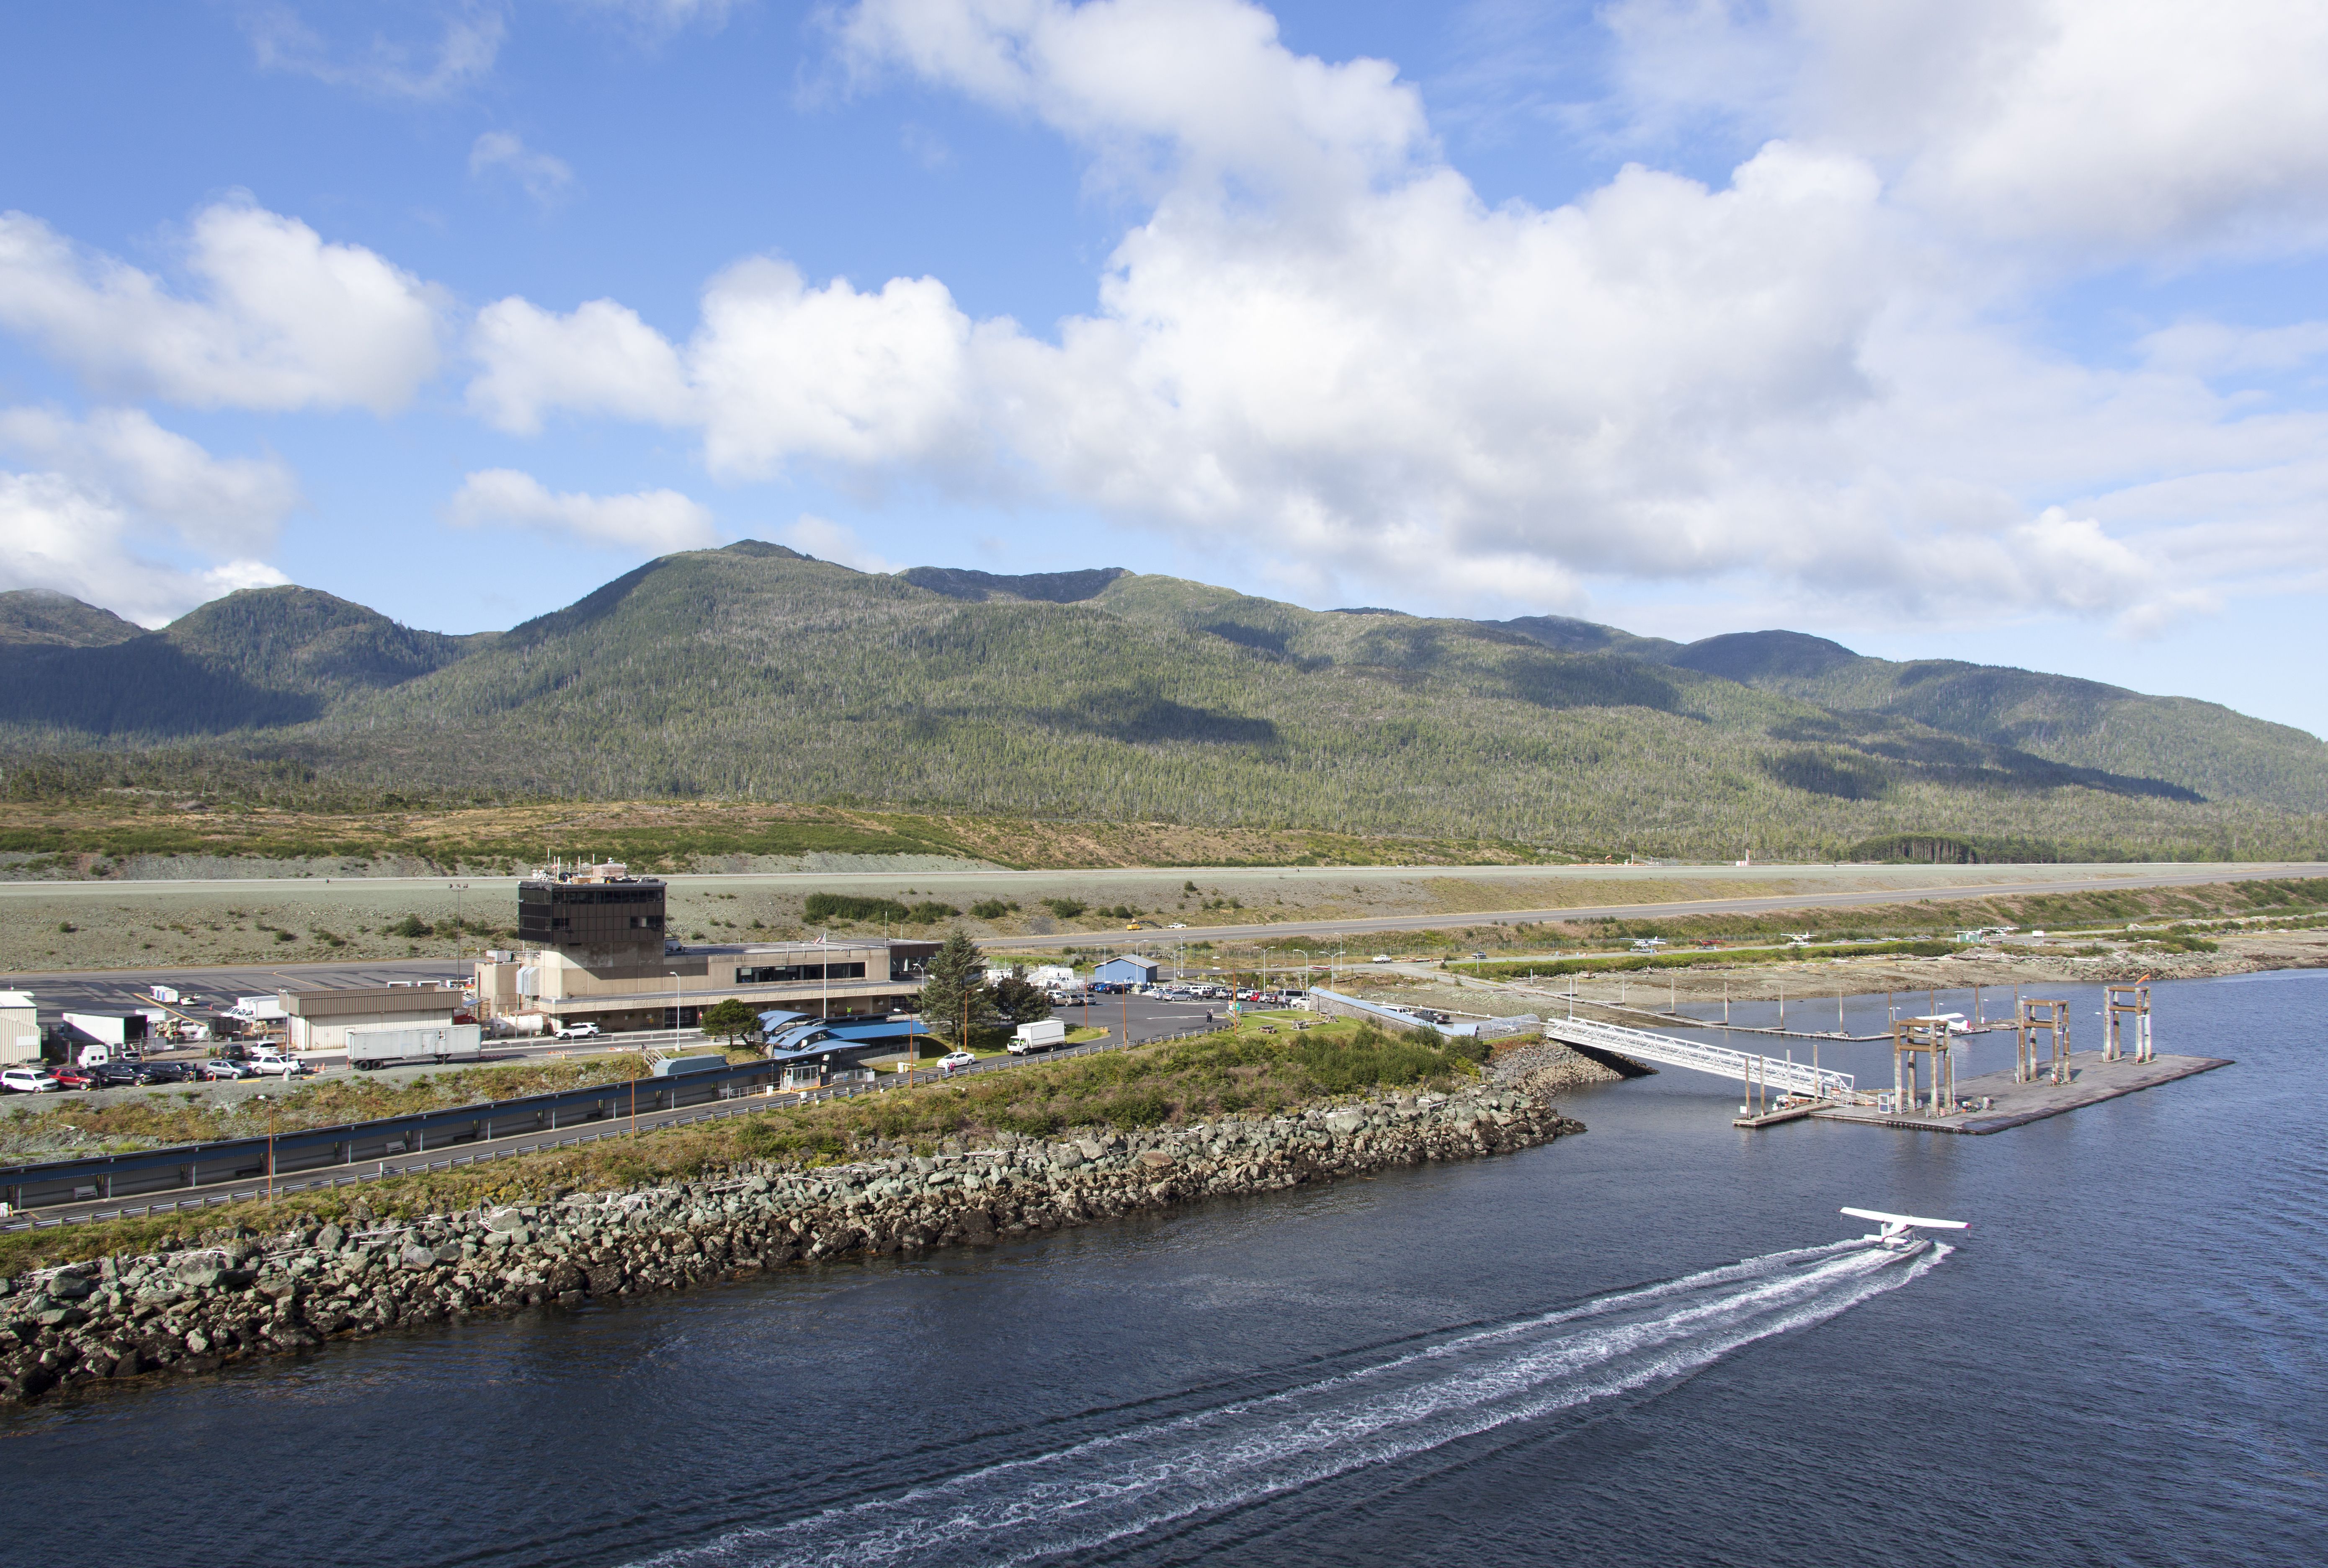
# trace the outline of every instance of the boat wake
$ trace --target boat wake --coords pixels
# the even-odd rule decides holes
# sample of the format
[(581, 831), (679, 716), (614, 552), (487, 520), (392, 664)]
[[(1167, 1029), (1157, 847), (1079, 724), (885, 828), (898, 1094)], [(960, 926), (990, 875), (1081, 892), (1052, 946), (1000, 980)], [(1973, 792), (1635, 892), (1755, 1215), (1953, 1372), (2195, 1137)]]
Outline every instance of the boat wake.
[(1931, 1243), (1897, 1253), (1849, 1242), (1767, 1255), (1397, 1351), (1291, 1387), (1103, 1433), (1028, 1457), (1015, 1458), (656, 1557), (656, 1568), (756, 1568), (760, 1565), (1023, 1564), (1172, 1529), (1367, 1467), (1401, 1460), (1497, 1428), (1673, 1382), (1751, 1342), (1825, 1321), (1934, 1268), (1951, 1249)]

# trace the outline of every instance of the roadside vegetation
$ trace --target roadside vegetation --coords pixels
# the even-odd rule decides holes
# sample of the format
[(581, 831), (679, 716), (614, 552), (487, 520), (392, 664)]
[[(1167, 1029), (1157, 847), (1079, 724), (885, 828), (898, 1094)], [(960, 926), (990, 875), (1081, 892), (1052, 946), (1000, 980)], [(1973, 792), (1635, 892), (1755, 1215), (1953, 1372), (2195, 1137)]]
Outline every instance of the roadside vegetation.
[[(879, 1152), (979, 1147), (997, 1132), (1045, 1138), (1081, 1127), (1126, 1130), (1185, 1123), (1221, 1115), (1268, 1116), (1375, 1089), (1450, 1088), (1471, 1079), (1486, 1049), (1475, 1042), (1443, 1042), (1427, 1030), (1394, 1036), (1347, 1020), (1264, 1035), (1255, 1022), (1219, 1034), (647, 1132), (574, 1148), (206, 1210), (0, 1234), (0, 1277), (75, 1259), (193, 1244), (239, 1227), (277, 1232), (296, 1224), (418, 1216), (490, 1204), (542, 1200), (568, 1192), (693, 1179), (730, 1169), (739, 1160), (774, 1160), (812, 1169)], [(605, 1081), (583, 1075), (620, 1057), (558, 1065), (577, 1083)], [(512, 1069), (478, 1069), (441, 1078), (470, 1080), (470, 1088), (512, 1089), (512, 1078), (476, 1085), (479, 1075)]]

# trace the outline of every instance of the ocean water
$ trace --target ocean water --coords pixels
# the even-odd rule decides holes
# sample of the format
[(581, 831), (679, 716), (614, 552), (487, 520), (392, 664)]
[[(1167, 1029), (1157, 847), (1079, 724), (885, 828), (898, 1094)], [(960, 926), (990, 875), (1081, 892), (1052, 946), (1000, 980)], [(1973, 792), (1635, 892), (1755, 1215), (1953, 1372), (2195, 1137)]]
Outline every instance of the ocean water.
[[(2328, 1556), (2328, 972), (2159, 987), (2160, 1048), (2237, 1058), (2236, 1066), (1985, 1139), (1803, 1122), (1753, 1134), (1731, 1129), (1738, 1088), (1678, 1071), (1573, 1096), (1591, 1133), (1514, 1157), (1410, 1171), (926, 1260), (803, 1272), (647, 1302), (386, 1337), (279, 1366), (0, 1416), (0, 1560), (11, 1563), (557, 1564), (1391, 1563), (2302, 1563)], [(1971, 1231), (1901, 1256), (1863, 1247), (1843, 1204), (1966, 1218)], [(1880, 1048), (1822, 1047), (1826, 1064), (1889, 1077)], [(1960, 1074), (2004, 1065), (2010, 1047), (1980, 1039)], [(1853, 1028), (1881, 1020), (1882, 999), (1852, 1005)]]

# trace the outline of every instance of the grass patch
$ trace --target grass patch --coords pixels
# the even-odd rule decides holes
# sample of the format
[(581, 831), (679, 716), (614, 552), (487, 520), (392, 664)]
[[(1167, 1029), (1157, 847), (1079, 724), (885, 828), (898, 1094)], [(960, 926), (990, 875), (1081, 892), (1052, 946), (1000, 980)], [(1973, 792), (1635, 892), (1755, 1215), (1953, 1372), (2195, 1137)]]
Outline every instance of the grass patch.
[(1480, 978), (1508, 979), (1573, 973), (1741, 966), (1749, 964), (1797, 962), (1817, 958), (1857, 956), (1900, 956), (1938, 957), (1963, 951), (1967, 944), (1949, 941), (1924, 940), (1791, 946), (1780, 949), (1713, 950), (1651, 954), (1611, 955), (1509, 962), (1449, 962), (1442, 965), (1447, 970)]
[[(1239, 1030), (943, 1083), (681, 1127), (323, 1192), (292, 1194), (201, 1211), (202, 1235), (245, 1225), (265, 1232), (368, 1214), (396, 1219), (497, 1203), (545, 1200), (559, 1193), (699, 1178), (753, 1160), (808, 1167), (833, 1163), (905, 1145), (926, 1152), (950, 1141), (971, 1143), (999, 1131), (1048, 1137), (1070, 1128), (1103, 1126), (1130, 1131), (1228, 1114), (1269, 1115), (1374, 1088), (1450, 1087), (1477, 1075), (1476, 1064), (1424, 1032), (1395, 1036), (1344, 1020), (1287, 1038)], [(100, 1222), (0, 1235), (0, 1273), (112, 1253), (194, 1244), (189, 1214)], [(564, 1085), (551, 1081), (514, 1087), (523, 1073), (581, 1083), (604, 1081), (636, 1056), (439, 1075), (436, 1103), (465, 1103), (446, 1080), (464, 1081), (474, 1100)], [(333, 1084), (305, 1085), (283, 1102), (350, 1088), (398, 1096), (421, 1088)]]

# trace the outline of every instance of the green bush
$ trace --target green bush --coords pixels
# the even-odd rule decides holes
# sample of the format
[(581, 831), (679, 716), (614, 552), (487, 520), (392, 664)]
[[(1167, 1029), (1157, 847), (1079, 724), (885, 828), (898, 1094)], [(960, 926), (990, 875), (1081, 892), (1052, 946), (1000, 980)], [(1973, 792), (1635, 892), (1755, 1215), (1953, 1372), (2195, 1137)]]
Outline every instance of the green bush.
[(883, 920), (904, 922), (909, 918), (909, 911), (904, 904), (891, 898), (827, 893), (814, 893), (808, 896), (803, 904), (803, 920), (812, 925), (833, 921), (864, 921)]
[(415, 939), (435, 934), (435, 927), (416, 915), (408, 913), (401, 920), (385, 928), (388, 934)]

